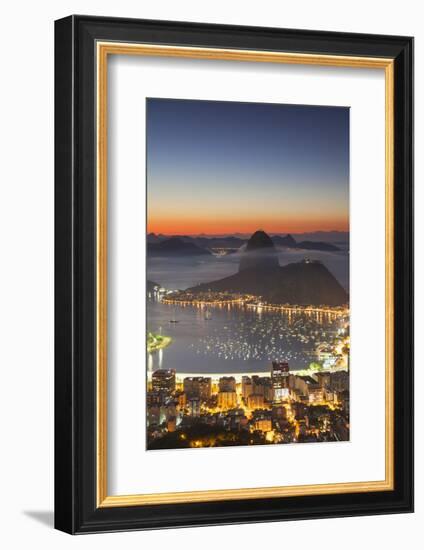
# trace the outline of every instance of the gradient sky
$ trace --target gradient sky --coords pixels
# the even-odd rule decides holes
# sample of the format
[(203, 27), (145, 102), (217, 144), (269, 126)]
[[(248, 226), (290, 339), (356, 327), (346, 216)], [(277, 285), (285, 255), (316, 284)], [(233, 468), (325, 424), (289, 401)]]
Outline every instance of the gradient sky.
[(349, 108), (186, 100), (158, 99), (148, 98), (147, 104), (147, 198), (148, 232), (171, 234), (200, 234), (250, 233), (260, 228), (271, 233), (295, 233), (319, 230), (348, 231), (349, 136)]

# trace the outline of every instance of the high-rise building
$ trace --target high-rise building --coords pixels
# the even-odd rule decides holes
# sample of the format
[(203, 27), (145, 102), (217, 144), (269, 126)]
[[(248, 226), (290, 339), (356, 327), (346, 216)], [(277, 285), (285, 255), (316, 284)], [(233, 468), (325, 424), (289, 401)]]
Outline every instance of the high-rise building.
[(300, 390), (300, 392), (308, 401), (309, 399), (309, 390), (311, 389), (312, 391), (319, 386), (315, 380), (310, 376), (296, 376), (296, 389)]
[(184, 391), (188, 397), (199, 397), (203, 402), (209, 399), (211, 395), (211, 378), (205, 377), (185, 377), (183, 383)]
[(224, 376), (219, 379), (219, 392), (235, 392), (236, 388), (236, 381), (234, 377), (228, 377)]
[(264, 395), (264, 386), (262, 382), (262, 377), (253, 374), (252, 379), (252, 394), (259, 395)]
[(308, 385), (305, 379), (306, 377), (301, 376), (297, 375), (295, 378), (295, 388), (300, 394), (301, 395), (308, 395)]
[(248, 408), (252, 410), (261, 409), (263, 409), (265, 405), (264, 400), (264, 395), (262, 394), (252, 394), (248, 397), (247, 402)]
[(252, 379), (248, 376), (244, 375), (243, 377), (242, 375), (242, 396), (245, 402), (247, 402), (248, 396), (252, 394), (253, 392), (252, 383)]
[(162, 393), (168, 395), (175, 391), (176, 383), (176, 371), (173, 369), (160, 369), (153, 372), (152, 377), (152, 387), (153, 391)]
[(223, 410), (228, 410), (236, 407), (237, 405), (237, 395), (235, 391), (220, 391), (218, 394), (218, 407)]
[(183, 393), (177, 393), (179, 394), (175, 397), (178, 399), (178, 402), (180, 409), (184, 409), (186, 407), (187, 403), (187, 397), (186, 393), (182, 392)]
[(324, 372), (317, 372), (314, 374), (314, 378), (316, 378), (319, 385), (323, 388), (325, 388), (330, 387), (331, 381), (331, 373), (327, 371), (322, 371)]
[(263, 388), (263, 393), (265, 401), (271, 402), (273, 401), (274, 393), (272, 381), (270, 377), (262, 377), (262, 381), (261, 381)]
[(349, 389), (349, 373), (346, 371), (336, 371), (331, 374), (331, 388), (336, 391), (339, 392)]
[(201, 405), (200, 398), (198, 397), (190, 397), (187, 402), (187, 406), (189, 413), (190, 416), (195, 417), (199, 417), (201, 413)]
[(272, 382), (271, 378), (266, 376), (262, 377), (257, 375), (253, 375), (251, 379), (251, 392), (248, 394), (262, 395), (266, 401), (273, 401), (273, 389)]
[(286, 362), (282, 362), (272, 361), (271, 375), (273, 394), (273, 403), (277, 404), (288, 398), (289, 394), (289, 364)]
[(153, 391), (148, 391), (146, 395), (146, 397), (147, 407), (156, 406), (160, 406), (162, 402), (161, 395), (159, 392)]

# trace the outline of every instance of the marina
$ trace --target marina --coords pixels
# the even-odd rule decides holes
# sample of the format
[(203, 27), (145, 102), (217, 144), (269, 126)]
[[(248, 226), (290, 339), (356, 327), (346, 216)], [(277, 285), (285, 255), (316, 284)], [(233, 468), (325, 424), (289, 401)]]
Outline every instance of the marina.
[(150, 298), (147, 302), (149, 331), (155, 333), (166, 332), (172, 339), (172, 344), (162, 351), (161, 355), (153, 354), (148, 361), (149, 370), (160, 368), (174, 368), (177, 372), (204, 373), (209, 372), (226, 373), (267, 372), (271, 361), (277, 358), (288, 362), (293, 370), (306, 369), (314, 359), (317, 347), (321, 344), (332, 341), (345, 325), (345, 317), (339, 314), (301, 310), (292, 310), (250, 307), (241, 303), (223, 305), (208, 309), (194, 305), (183, 305), (177, 308), (156, 298)]

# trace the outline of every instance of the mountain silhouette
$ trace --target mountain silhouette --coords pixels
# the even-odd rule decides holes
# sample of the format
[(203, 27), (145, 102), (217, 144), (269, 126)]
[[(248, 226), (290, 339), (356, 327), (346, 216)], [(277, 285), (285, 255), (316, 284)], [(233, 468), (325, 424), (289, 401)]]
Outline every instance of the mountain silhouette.
[(259, 230), (252, 235), (248, 241), (245, 249), (241, 256), (239, 267), (239, 272), (246, 270), (257, 269), (272, 269), (279, 266), (277, 252), (273, 242), (269, 236), (264, 231)]
[(278, 245), (290, 248), (293, 248), (297, 246), (297, 243), (295, 239), (289, 234), (288, 233), (285, 237), (277, 236), (272, 237), (273, 242)]
[(293, 248), (307, 250), (313, 250), (335, 252), (340, 250), (340, 248), (330, 243), (319, 241), (302, 241), (298, 242), (294, 239), (292, 235), (288, 234), (284, 237), (276, 236), (271, 237), (275, 245), (287, 248)]
[(156, 243), (148, 242), (147, 245), (147, 254), (153, 256), (175, 256), (173, 255), (184, 256), (209, 255), (212, 254), (207, 250), (198, 246), (192, 242), (185, 241), (184, 238), (177, 237), (173, 237)]
[[(172, 239), (177, 238), (186, 242), (191, 242), (200, 248), (204, 248), (208, 250), (212, 248), (229, 248), (238, 249), (247, 244), (247, 238), (232, 235), (217, 237), (202, 235), (196, 236), (178, 235), (166, 236), (162, 234), (148, 233), (147, 238), (147, 244), (157, 244)], [(329, 242), (318, 240), (314, 237), (322, 235), (325, 236), (327, 233), (319, 232), (300, 235), (311, 237), (311, 240), (296, 241), (290, 233), (285, 236), (275, 235), (271, 237), (273, 243), (278, 247), (308, 250), (312, 250), (333, 252), (340, 251), (339, 247)], [(345, 233), (340, 233), (342, 239)], [(256, 233), (264, 233), (260, 231)]]
[(275, 247), (269, 236), (264, 231), (257, 231), (250, 238), (244, 251), (241, 256), (238, 273), (222, 279), (199, 285), (188, 290), (195, 292), (211, 291), (250, 294), (261, 298), (268, 303), (281, 304), (338, 306), (348, 303), (348, 296), (345, 290), (325, 266), (319, 261), (305, 260), (283, 266), (279, 265)]
[(295, 247), (305, 250), (313, 250), (333, 252), (341, 250), (340, 248), (332, 244), (318, 241), (300, 241)]

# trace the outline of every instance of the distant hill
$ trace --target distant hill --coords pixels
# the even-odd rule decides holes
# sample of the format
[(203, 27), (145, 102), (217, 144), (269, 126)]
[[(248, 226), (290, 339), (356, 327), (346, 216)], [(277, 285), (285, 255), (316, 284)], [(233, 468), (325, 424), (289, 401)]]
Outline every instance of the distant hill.
[(305, 241), (338, 243), (337, 242), (349, 242), (349, 232), (343, 231), (315, 231), (311, 232), (300, 233), (293, 236), (300, 242)]
[(327, 242), (317, 241), (296, 241), (292, 235), (288, 234), (288, 235), (284, 237), (276, 235), (272, 237), (273, 242), (278, 246), (289, 248), (293, 248), (307, 250), (332, 251), (338, 251), (341, 249), (333, 244)]
[(261, 296), (263, 300), (270, 303), (306, 305), (321, 305), (336, 306), (345, 304), (349, 301), (347, 293), (331, 273), (321, 262), (306, 260), (281, 267), (278, 262), (275, 247), (269, 236), (262, 231), (258, 231), (249, 240), (245, 250), (241, 256), (238, 273), (220, 280), (204, 283), (188, 290), (195, 292), (213, 291), (222, 292), (233, 292)]
[(175, 237), (158, 242), (147, 242), (147, 251), (148, 255), (153, 256), (192, 256), (209, 255), (212, 253), (206, 249), (199, 247), (191, 241), (187, 241), (182, 238)]
[[(307, 234), (300, 234), (296, 237), (308, 237), (308, 240), (296, 240), (290, 233), (285, 236), (279, 235), (275, 235), (271, 237), (272, 242), (279, 247), (309, 250), (327, 251), (332, 252), (340, 251), (339, 247), (327, 240), (331, 237), (339, 235), (339, 239), (343, 236), (347, 235), (346, 241), (338, 241), (341, 243), (348, 242), (348, 233), (339, 232), (318, 232)], [(191, 243), (198, 247), (203, 249), (220, 248), (238, 249), (247, 243), (248, 239), (234, 236), (224, 236), (220, 237), (206, 236), (197, 236), (177, 235), (169, 237), (160, 234), (148, 233), (147, 240), (148, 245), (154, 245), (177, 239), (186, 243)], [(316, 236), (322, 236), (324, 240), (318, 240)], [(152, 250), (154, 253), (154, 246)]]
[(291, 248), (297, 246), (297, 243), (295, 239), (289, 234), (288, 233), (285, 237), (279, 236), (277, 235), (272, 237), (273, 242), (277, 245)]
[(302, 241), (296, 245), (296, 247), (304, 250), (308, 250), (333, 251), (340, 251), (340, 248), (330, 243), (315, 241), (317, 242), (311, 241)]
[(161, 241), (160, 237), (158, 236), (154, 233), (151, 233), (147, 234), (147, 243), (157, 243)]
[(201, 247), (214, 248), (230, 248), (235, 249), (240, 248), (247, 241), (236, 237), (229, 236), (229, 237), (212, 238), (204, 237), (192, 237), (192, 241), (197, 245)]

